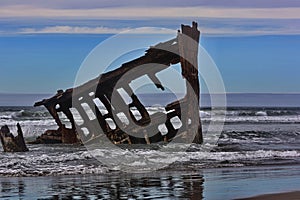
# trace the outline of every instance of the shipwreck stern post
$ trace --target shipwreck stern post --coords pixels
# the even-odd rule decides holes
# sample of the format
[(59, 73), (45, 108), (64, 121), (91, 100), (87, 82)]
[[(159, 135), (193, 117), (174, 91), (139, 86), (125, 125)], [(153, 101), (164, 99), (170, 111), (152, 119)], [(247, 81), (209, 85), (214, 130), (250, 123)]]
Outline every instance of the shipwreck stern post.
[(200, 31), (198, 30), (198, 26), (196, 22), (192, 22), (192, 26), (184, 25), (182, 23), (181, 27), (182, 33), (178, 32), (178, 37), (180, 60), (182, 72), (182, 76), (187, 80), (186, 87), (186, 94), (185, 98), (189, 103), (185, 106), (186, 114), (185, 123), (188, 127), (187, 126), (187, 131), (191, 131), (193, 132), (188, 134), (195, 136), (193, 143), (199, 144), (203, 143), (202, 127), (199, 113), (200, 111), (200, 85), (198, 69), (198, 50), (200, 35)]

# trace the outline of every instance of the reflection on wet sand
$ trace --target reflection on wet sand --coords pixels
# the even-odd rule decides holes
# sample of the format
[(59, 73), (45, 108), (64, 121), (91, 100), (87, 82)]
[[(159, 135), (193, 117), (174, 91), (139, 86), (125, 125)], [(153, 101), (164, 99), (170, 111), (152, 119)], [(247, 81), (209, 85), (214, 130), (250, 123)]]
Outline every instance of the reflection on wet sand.
[(13, 193), (15, 197), (16, 196), (21, 197), (25, 196), (23, 195), (25, 191), (25, 185), (23, 180), (21, 179), (14, 181), (10, 181), (10, 179), (3, 179), (5, 180), (0, 180), (0, 190), (2, 195), (0, 197), (3, 198), (7, 198), (11, 197), (10, 193)]
[(101, 199), (192, 199), (196, 200), (203, 199), (238, 199), (265, 194), (292, 191), (299, 191), (300, 187), (300, 165), (271, 166), (257, 167), (215, 168), (196, 171), (190, 170), (186, 166), (182, 166), (182, 170), (163, 170), (150, 173), (140, 174), (129, 174), (111, 171), (107, 174), (102, 174), (59, 176), (25, 177), (0, 177), (0, 199)]
[(176, 198), (199, 199), (203, 199), (203, 184), (204, 180), (202, 175), (197, 174), (193, 175), (173, 175), (163, 174), (137, 174), (133, 175), (123, 174), (117, 174), (113, 176), (99, 175), (71, 176), (49, 177), (8, 178), (4, 178), (0, 179), (1, 193), (1, 198), (28, 198), (32, 197), (42, 199), (150, 199), (157, 198), (172, 199)]

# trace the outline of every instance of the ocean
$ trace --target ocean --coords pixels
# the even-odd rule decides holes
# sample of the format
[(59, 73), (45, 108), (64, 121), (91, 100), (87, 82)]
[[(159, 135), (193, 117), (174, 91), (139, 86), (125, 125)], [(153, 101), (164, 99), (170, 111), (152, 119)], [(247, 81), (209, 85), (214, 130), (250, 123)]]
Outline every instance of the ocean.
[[(83, 199), (87, 198), (95, 199), (99, 197), (109, 199), (203, 199), (231, 199), (269, 192), (300, 189), (300, 94), (227, 94), (227, 106), (226, 110), (215, 105), (215, 109), (211, 108), (209, 95), (205, 94), (201, 96), (201, 105), (200, 114), (203, 126), (204, 135), (210, 122), (219, 122), (221, 116), (226, 116), (222, 133), (213, 148), (205, 148), (207, 144), (200, 145), (192, 144), (188, 149), (172, 153), (170, 159), (177, 160), (165, 168), (156, 171), (134, 174), (122, 172), (117, 167), (113, 169), (99, 162), (84, 146), (59, 144), (51, 145), (28, 145), (30, 152), (20, 153), (0, 153), (0, 198), (45, 199), (61, 199), (66, 198)], [(46, 109), (40, 107), (35, 108), (27, 104), (32, 100), (39, 100), (37, 96), (23, 96), (27, 101), (26, 105), (16, 105), (17, 101), (8, 99), (17, 97), (13, 95), (7, 96), (5, 100), (1, 95), (0, 105), (6, 105), (0, 107), (0, 125), (7, 124), (13, 133), (16, 133), (16, 123), (20, 123), (23, 129), (25, 140), (31, 141), (46, 130), (58, 128)], [(162, 105), (168, 102), (169, 96), (161, 98), (157, 95), (144, 94), (139, 96), (152, 112), (161, 109), (158, 102)], [(166, 156), (157, 154), (156, 149), (146, 148), (137, 148), (134, 152), (139, 155), (153, 154), (152, 162), (160, 162)], [(148, 167), (143, 163), (135, 163), (131, 165), (139, 170)], [(114, 154), (100, 148), (97, 152), (105, 155), (109, 158)], [(258, 187), (255, 183), (260, 184), (266, 183), (255, 192), (246, 187)], [(174, 144), (177, 149), (183, 148), (178, 144)], [(14, 105), (8, 105), (10, 101)]]

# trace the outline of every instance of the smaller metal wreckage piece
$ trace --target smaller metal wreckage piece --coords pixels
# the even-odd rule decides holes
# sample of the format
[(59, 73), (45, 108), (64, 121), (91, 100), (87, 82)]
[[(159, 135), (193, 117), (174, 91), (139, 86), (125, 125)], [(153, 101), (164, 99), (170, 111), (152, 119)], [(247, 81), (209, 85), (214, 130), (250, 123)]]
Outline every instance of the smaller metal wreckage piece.
[(4, 152), (24, 152), (28, 151), (28, 149), (25, 143), (22, 130), (20, 125), (18, 122), (17, 127), (17, 131), (18, 135), (16, 136), (13, 135), (10, 131), (7, 125), (2, 126), (0, 130), (0, 136), (1, 142)]
[[(38, 138), (34, 143), (78, 143), (76, 142), (88, 143), (95, 140), (99, 140), (104, 136), (110, 140), (113, 144), (149, 144), (161, 142), (168, 142), (180, 138), (184, 138), (192, 136), (192, 142), (197, 143), (203, 143), (201, 123), (199, 112), (199, 96), (200, 90), (198, 72), (198, 48), (200, 33), (197, 27), (197, 23), (193, 21), (192, 26), (182, 25), (177, 37), (168, 41), (158, 44), (149, 48), (144, 55), (131, 61), (122, 64), (119, 68), (102, 74), (97, 78), (93, 79), (82, 85), (75, 88), (67, 89), (66, 91), (60, 90), (52, 97), (35, 103), (34, 106), (45, 106), (55, 120), (59, 128), (56, 130), (48, 130)], [(158, 89), (164, 90), (164, 87), (156, 76), (157, 73), (179, 63), (181, 66), (181, 73), (186, 85), (186, 91), (185, 96), (181, 99), (171, 102), (164, 107), (165, 112), (150, 113), (130, 87), (129, 83), (138, 78), (145, 75), (150, 78)], [(60, 118), (59, 112), (63, 112), (70, 122), (73, 127), (67, 129)], [(130, 103), (126, 102), (119, 93), (114, 92), (121, 88), (127, 93), (130, 98)], [(115, 114), (120, 112), (135, 125), (125, 123)], [(175, 117), (181, 121), (181, 127), (176, 129), (171, 121)], [(78, 123), (74, 118), (74, 111), (75, 109), (82, 119), (82, 123)], [(96, 101), (100, 102), (105, 108), (107, 113), (103, 114), (97, 106)], [(95, 118), (91, 119), (88, 113), (82, 105), (92, 109)], [(141, 115), (140, 119), (136, 119), (132, 110), (133, 108)], [(163, 133), (157, 127), (163, 124), (167, 130)], [(122, 110), (116, 110), (116, 103), (126, 108)], [(130, 73), (130, 79), (121, 79), (128, 73)], [(115, 124), (112, 128), (108, 122)]]

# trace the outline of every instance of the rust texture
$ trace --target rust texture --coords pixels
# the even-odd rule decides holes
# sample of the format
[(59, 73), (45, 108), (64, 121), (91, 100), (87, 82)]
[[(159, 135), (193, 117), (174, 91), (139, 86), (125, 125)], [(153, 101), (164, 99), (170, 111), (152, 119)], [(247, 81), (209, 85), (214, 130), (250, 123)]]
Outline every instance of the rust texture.
[[(177, 37), (171, 40), (156, 45), (149, 48), (143, 56), (123, 64), (118, 68), (112, 71), (102, 74), (98, 77), (76, 88), (67, 89), (66, 91), (60, 90), (51, 98), (36, 102), (34, 106), (45, 106), (55, 120), (58, 126), (58, 130), (48, 130), (37, 139), (36, 143), (47, 143), (48, 140), (66, 143), (75, 143), (79, 142), (78, 134), (84, 143), (97, 139), (104, 135), (97, 132), (97, 129), (86, 126), (86, 122), (101, 128), (107, 138), (112, 142), (116, 144), (147, 144), (161, 142), (169, 142), (178, 136), (187, 135), (187, 132), (191, 132), (195, 137), (193, 142), (198, 143), (202, 143), (202, 135), (201, 122), (199, 114), (199, 94), (200, 90), (199, 86), (198, 69), (198, 46), (200, 33), (197, 27), (197, 23), (193, 22), (192, 26), (182, 25)], [(181, 70), (183, 78), (187, 81), (186, 93), (183, 99), (172, 102), (165, 106), (166, 113), (161, 112), (150, 115), (146, 108), (129, 86), (130, 82), (142, 76), (147, 75), (159, 89), (164, 90), (164, 86), (160, 82), (156, 76), (157, 73), (177, 63), (181, 63)], [(75, 106), (84, 123), (80, 125), (76, 125), (73, 114), (70, 109), (74, 109), (72, 103), (72, 98), (78, 100), (79, 105), (85, 103), (90, 107), (95, 109), (95, 119), (91, 119), (85, 109), (80, 106)], [(112, 95), (119, 95), (116, 102), (128, 109), (122, 111), (129, 120), (129, 118), (138, 126), (132, 126), (126, 124), (113, 114)], [(131, 103), (127, 104), (120, 94), (114, 93), (117, 82), (122, 88), (131, 98)], [(58, 112), (64, 113), (71, 123), (72, 128), (66, 128), (60, 119)], [(176, 129), (171, 122), (173, 117), (177, 117), (181, 120), (182, 128)], [(100, 101), (104, 106), (108, 113), (102, 114), (95, 104), (95, 100)], [(164, 124), (167, 129), (167, 134), (162, 134), (158, 129), (158, 125)], [(136, 119), (132, 113), (131, 108), (135, 109), (141, 114), (141, 119)], [(121, 79), (126, 73), (130, 73), (131, 80)], [(106, 120), (111, 120), (115, 127), (111, 128)], [(83, 134), (83, 129), (87, 129), (87, 133)], [(138, 67), (145, 65), (144, 68)]]
[(18, 122), (17, 127), (17, 131), (18, 135), (15, 137), (10, 131), (7, 125), (1, 127), (0, 133), (0, 137), (2, 145), (4, 152), (23, 152), (28, 151), (28, 149), (25, 143), (22, 130)]

